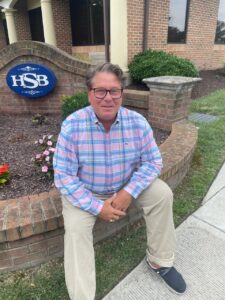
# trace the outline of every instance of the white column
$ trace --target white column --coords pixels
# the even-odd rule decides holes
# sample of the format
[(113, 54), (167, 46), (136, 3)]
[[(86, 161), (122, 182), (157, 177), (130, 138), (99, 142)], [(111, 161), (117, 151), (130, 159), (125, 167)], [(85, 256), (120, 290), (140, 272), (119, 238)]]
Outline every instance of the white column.
[(110, 3), (110, 22), (111, 56), (111, 62), (115, 64), (117, 64), (124, 70), (122, 71), (127, 71), (128, 59), (128, 45), (127, 12), (127, 0), (111, 0)]
[(3, 9), (2, 12), (5, 13), (7, 28), (8, 32), (9, 42), (10, 44), (14, 43), (18, 41), (16, 29), (14, 17), (14, 13), (16, 10), (8, 8), (7, 9)]
[(56, 37), (54, 23), (53, 15), (52, 6), (51, 0), (41, 0), (41, 8), (42, 12), (43, 26), (45, 42), (54, 46), (56, 46)]

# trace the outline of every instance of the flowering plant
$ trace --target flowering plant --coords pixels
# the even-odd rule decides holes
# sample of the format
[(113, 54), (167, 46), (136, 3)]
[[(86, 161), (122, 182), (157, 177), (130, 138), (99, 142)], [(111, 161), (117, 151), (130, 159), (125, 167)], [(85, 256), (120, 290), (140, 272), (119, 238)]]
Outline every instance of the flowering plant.
[(1, 165), (0, 166), (0, 188), (4, 186), (7, 182), (9, 179), (9, 165), (5, 164)]
[(33, 159), (32, 159), (37, 167), (38, 173), (39, 173), (45, 177), (52, 178), (54, 173), (53, 168), (53, 156), (55, 151), (55, 147), (56, 141), (53, 137), (53, 135), (44, 135), (42, 138), (37, 141), (35, 141), (36, 146), (37, 145), (39, 152), (35, 154)]

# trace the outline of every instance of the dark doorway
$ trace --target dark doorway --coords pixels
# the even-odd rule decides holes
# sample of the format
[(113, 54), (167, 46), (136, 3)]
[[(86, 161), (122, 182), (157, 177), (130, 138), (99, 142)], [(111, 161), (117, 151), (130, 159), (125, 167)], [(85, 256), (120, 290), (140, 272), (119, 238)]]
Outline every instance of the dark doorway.
[(104, 31), (103, 8), (103, 0), (70, 0), (71, 25), (72, 30), (72, 34), (73, 46), (104, 45)]
[(31, 34), (32, 40), (37, 41), (44, 42), (44, 36), (42, 19), (42, 15), (41, 8), (37, 8), (29, 11), (29, 18)]

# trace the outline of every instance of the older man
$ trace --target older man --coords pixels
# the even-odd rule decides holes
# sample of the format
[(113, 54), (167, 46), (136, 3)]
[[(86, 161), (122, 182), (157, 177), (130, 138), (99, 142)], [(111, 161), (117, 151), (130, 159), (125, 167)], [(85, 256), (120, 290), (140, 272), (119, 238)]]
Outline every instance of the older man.
[(68, 117), (63, 123), (59, 137), (54, 158), (55, 184), (61, 193), (62, 197), (65, 232), (65, 247), (64, 259), (66, 284), (70, 298), (74, 300), (93, 300), (95, 296), (95, 265), (92, 230), (97, 218), (101, 218), (107, 222), (114, 222), (124, 216), (133, 198), (143, 210), (147, 228), (147, 254), (146, 259), (151, 271), (155, 271), (174, 292), (182, 293), (186, 290), (186, 285), (182, 277), (173, 266), (175, 246), (175, 235), (172, 211), (173, 194), (167, 184), (157, 178), (162, 168), (162, 161), (160, 153), (154, 139), (152, 130), (145, 118), (136, 112), (121, 107), (123, 90), (123, 72), (118, 66), (108, 63), (104, 63), (90, 72), (87, 77), (87, 84), (90, 106), (75, 112)]

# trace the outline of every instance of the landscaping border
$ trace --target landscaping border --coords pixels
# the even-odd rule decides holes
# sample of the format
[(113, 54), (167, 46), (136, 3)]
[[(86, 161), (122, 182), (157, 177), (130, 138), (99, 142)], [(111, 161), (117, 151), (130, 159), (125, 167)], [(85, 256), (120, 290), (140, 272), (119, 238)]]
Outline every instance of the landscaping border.
[[(4, 201), (0, 201), (0, 272), (4, 272), (21, 269), (37, 265), (50, 259), (63, 255), (63, 239), (64, 231), (63, 226), (62, 207), (59, 194), (55, 188), (51, 190), (37, 195), (30, 195), (14, 199), (9, 199)], [(186, 120), (182, 120), (173, 124), (171, 134), (165, 142), (159, 147), (163, 157), (164, 165), (161, 177), (164, 180), (174, 189), (182, 180), (189, 168), (191, 160), (197, 141), (197, 128)], [(96, 242), (118, 231), (125, 226), (133, 223), (142, 217), (142, 211), (137, 208), (133, 202), (126, 217), (125, 217), (114, 223), (108, 223), (101, 220), (97, 220), (94, 230), (94, 240)]]

